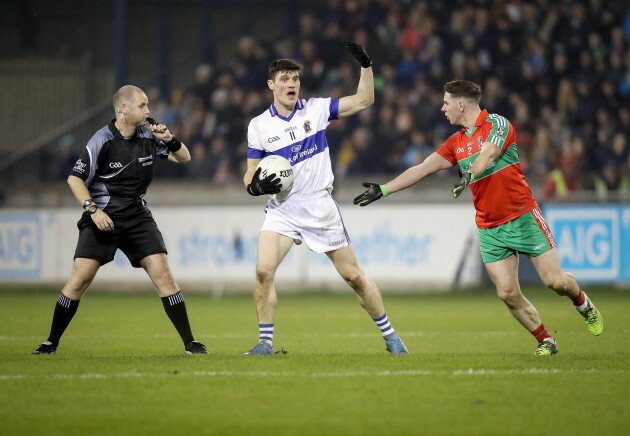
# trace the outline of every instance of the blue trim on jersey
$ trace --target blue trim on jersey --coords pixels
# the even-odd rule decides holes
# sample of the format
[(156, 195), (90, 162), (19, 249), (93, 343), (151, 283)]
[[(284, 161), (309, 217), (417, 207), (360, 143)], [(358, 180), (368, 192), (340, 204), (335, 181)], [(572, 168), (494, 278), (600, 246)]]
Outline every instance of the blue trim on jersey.
[(321, 130), (313, 135), (306, 137), (303, 141), (295, 143), (274, 151), (263, 151), (250, 148), (248, 150), (248, 157), (257, 158), (252, 156), (262, 155), (261, 158), (270, 155), (278, 155), (287, 158), (292, 166), (309, 158), (326, 150), (328, 146), (325, 134), (325, 130)]
[(270, 155), (279, 155), (289, 160), (292, 166), (324, 151), (328, 146), (325, 134), (325, 130), (321, 130), (313, 135), (306, 137), (303, 141), (294, 143), (278, 150), (272, 151), (261, 150), (249, 147), (247, 153), (247, 158), (252, 159), (261, 159)]
[(248, 146), (247, 157), (247, 158), (252, 159), (261, 159), (265, 157), (266, 153), (264, 150), (254, 149), (256, 148), (249, 148)]
[(275, 107), (274, 103), (273, 102), (269, 108), (269, 109), (271, 116), (277, 116), (281, 119), (285, 121), (290, 121), (298, 109), (299, 110), (304, 109), (304, 104), (303, 100), (299, 99), (298, 99), (296, 103), (296, 106), (293, 111), (289, 116), (290, 117), (286, 118), (280, 115)]
[(331, 120), (339, 119), (339, 113), (338, 115), (339, 106), (339, 99), (331, 98), (331, 100), (329, 110), (330, 114), (328, 118), (329, 122)]

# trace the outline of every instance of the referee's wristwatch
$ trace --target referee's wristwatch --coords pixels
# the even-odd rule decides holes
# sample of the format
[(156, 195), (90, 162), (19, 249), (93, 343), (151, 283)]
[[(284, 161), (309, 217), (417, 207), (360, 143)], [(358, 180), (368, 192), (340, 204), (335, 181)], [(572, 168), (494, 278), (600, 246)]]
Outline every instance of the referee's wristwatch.
[(97, 207), (93, 200), (92, 199), (88, 199), (84, 201), (83, 206), (83, 207), (88, 213), (93, 214), (97, 211)]

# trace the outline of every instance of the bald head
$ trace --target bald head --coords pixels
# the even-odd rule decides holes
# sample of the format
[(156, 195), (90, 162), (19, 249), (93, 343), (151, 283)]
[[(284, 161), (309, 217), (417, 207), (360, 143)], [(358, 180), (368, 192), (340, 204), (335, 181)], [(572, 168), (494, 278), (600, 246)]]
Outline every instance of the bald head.
[(124, 103), (128, 107), (134, 100), (137, 94), (145, 94), (141, 89), (135, 86), (131, 85), (127, 85), (120, 88), (115, 94), (113, 98), (113, 102), (114, 110), (118, 113), (122, 111), (121, 107)]

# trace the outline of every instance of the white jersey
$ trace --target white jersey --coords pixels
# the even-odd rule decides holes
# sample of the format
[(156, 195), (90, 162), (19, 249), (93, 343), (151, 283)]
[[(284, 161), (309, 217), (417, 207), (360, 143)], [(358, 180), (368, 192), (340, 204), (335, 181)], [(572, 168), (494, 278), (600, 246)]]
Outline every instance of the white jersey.
[(308, 100), (297, 99), (295, 110), (286, 118), (280, 115), (273, 104), (265, 112), (251, 120), (248, 127), (248, 158), (255, 159), (261, 159), (269, 155), (280, 155), (289, 160), (293, 168), (294, 178), (293, 185), (289, 193), (270, 196), (270, 203), (276, 203), (296, 197), (332, 190), (334, 180), (327, 140), (325, 134), (325, 130), (331, 120), (338, 118), (338, 112), (339, 100), (331, 98), (312, 98)]

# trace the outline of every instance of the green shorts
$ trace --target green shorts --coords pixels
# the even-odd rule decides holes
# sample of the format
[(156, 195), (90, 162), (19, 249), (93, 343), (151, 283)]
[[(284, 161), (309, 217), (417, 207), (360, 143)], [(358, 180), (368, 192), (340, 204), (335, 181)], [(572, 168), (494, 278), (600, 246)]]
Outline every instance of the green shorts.
[(478, 229), (478, 234), (483, 263), (490, 263), (504, 259), (513, 254), (522, 253), (535, 257), (540, 255), (556, 246), (553, 236), (539, 208), (535, 209), (511, 221), (493, 228), (483, 229)]

